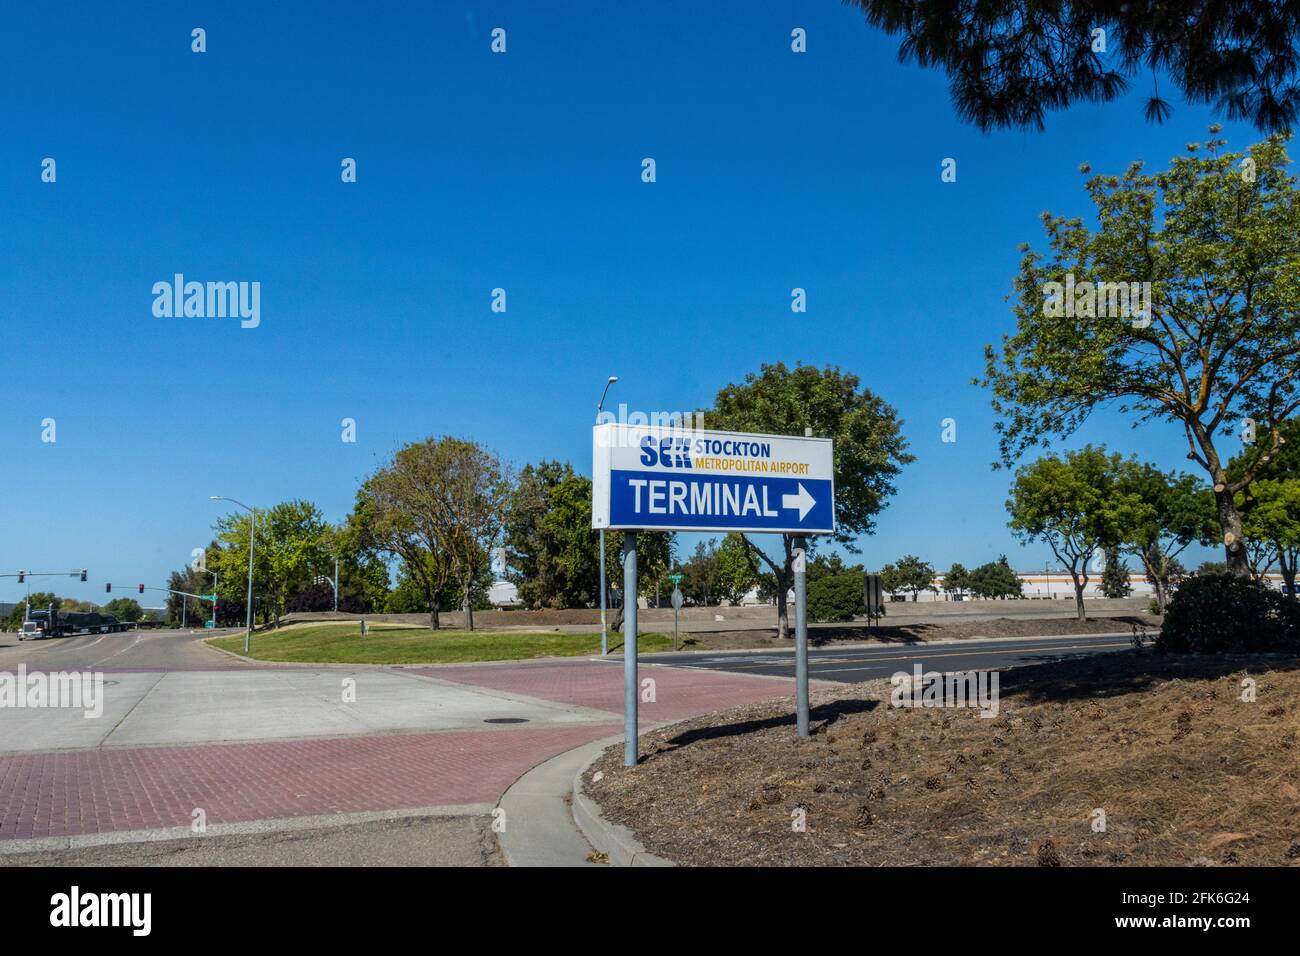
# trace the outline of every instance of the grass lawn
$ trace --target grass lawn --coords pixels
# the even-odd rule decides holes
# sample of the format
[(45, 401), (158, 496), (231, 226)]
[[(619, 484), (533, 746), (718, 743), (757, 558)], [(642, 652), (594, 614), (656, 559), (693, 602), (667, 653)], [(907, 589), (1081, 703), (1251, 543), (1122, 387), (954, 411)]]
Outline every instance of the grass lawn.
[[(266, 633), (253, 633), (250, 655), (255, 659), (280, 662), (395, 664), (434, 663), (457, 663), (522, 659), (553, 656), (579, 656), (599, 653), (600, 634), (533, 633), (450, 630), (432, 631), (426, 628), (371, 625), (368, 635), (361, 636), (357, 622), (295, 625)], [(638, 652), (671, 650), (671, 635), (641, 633), (638, 638)], [(225, 650), (243, 654), (243, 634), (213, 639), (210, 643)], [(611, 656), (622, 654), (622, 635), (611, 631), (609, 635)]]

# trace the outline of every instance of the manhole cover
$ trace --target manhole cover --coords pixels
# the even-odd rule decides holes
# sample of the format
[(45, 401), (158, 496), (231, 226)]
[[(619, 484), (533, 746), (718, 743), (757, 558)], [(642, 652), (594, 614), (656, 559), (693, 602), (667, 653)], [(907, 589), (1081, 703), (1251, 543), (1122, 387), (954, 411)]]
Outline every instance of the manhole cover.
[(509, 717), (501, 718), (487, 718), (483, 722), (491, 724), (516, 724), (529, 722), (527, 718)]

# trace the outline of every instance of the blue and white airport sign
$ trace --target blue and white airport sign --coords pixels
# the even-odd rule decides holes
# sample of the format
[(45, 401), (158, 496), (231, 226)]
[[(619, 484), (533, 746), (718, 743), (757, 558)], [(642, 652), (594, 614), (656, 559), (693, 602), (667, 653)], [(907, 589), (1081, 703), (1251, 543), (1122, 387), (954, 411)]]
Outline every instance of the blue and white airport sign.
[(832, 440), (828, 439), (711, 431), (682, 427), (606, 423), (593, 427), (593, 528), (810, 534), (831, 534), (835, 531)]

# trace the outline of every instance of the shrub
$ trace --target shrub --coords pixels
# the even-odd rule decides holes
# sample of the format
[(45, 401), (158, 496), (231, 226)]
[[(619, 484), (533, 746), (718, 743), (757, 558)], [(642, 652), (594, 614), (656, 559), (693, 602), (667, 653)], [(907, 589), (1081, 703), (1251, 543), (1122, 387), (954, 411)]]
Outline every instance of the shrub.
[(865, 614), (863, 575), (855, 573), (827, 574), (817, 578), (807, 587), (808, 615), (809, 621), (830, 622), (851, 620), (855, 614)]
[(1159, 651), (1175, 653), (1259, 652), (1285, 649), (1295, 644), (1300, 630), (1300, 617), (1295, 602), (1288, 601), (1283, 595), (1249, 579), (1226, 573), (1196, 574), (1182, 583), (1168, 604), (1156, 646)]

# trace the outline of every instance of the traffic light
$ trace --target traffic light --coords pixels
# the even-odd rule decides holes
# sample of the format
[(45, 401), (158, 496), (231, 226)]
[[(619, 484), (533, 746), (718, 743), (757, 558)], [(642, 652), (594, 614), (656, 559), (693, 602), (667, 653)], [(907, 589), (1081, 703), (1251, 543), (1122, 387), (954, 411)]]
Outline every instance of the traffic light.
[(112, 589), (112, 584), (110, 583), (106, 583), (106, 593), (111, 593)]
[(143, 594), (145, 590), (145, 586), (143, 584), (139, 584), (138, 586), (138, 590), (140, 594)]
[(26, 572), (25, 570), (21, 570), (18, 574), (17, 579), (18, 583), (24, 583)]
[(80, 582), (87, 582), (87, 569), (81, 569), (80, 576)]

